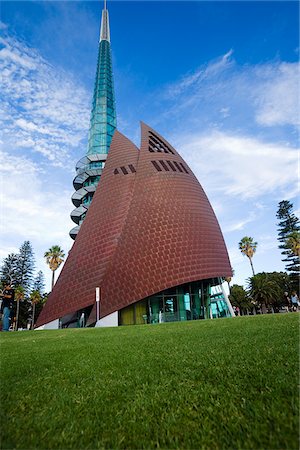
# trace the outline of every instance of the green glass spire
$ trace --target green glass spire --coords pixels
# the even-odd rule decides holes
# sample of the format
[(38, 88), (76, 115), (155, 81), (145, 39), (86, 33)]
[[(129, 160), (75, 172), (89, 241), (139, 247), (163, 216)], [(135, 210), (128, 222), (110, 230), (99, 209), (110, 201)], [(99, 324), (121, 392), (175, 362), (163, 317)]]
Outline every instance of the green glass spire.
[(75, 239), (86, 214), (101, 176), (114, 132), (116, 128), (116, 113), (113, 80), (112, 61), (110, 43), (110, 33), (108, 12), (105, 0), (102, 15), (96, 77), (93, 98), (88, 141), (88, 147), (86, 155), (77, 162), (76, 169), (76, 176), (73, 182), (75, 192), (72, 197), (72, 201), (75, 207), (71, 214), (72, 220), (77, 224), (70, 232), (70, 236)]
[(116, 113), (114, 93), (112, 65), (110, 42), (110, 36), (108, 10), (107, 11), (105, 2), (102, 16), (100, 38), (96, 77), (95, 83), (90, 125), (88, 145), (88, 154), (103, 153), (107, 153), (109, 149), (114, 130), (116, 129)]

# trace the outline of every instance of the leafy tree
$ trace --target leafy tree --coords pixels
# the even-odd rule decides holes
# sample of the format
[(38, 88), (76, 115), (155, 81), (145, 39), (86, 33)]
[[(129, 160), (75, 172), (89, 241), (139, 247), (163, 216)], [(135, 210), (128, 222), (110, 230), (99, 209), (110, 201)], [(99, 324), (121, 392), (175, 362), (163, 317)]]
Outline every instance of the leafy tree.
[(278, 296), (273, 298), (273, 306), (278, 309), (279, 308), (285, 303), (284, 295), (284, 291), (290, 293), (292, 289), (291, 280), (289, 276), (286, 272), (270, 272), (272, 273), (267, 273), (267, 274), (269, 278), (273, 283), (277, 285), (278, 291)]
[(232, 305), (233, 306), (239, 307), (239, 308), (244, 314), (248, 310), (253, 308), (253, 305), (246, 292), (243, 286), (242, 286), (235, 284), (231, 287), (229, 298)]
[(291, 286), (290, 279), (287, 273), (285, 272), (271, 272), (267, 273), (268, 277), (275, 283), (276, 283), (282, 293), (286, 291), (290, 292), (289, 291), (291, 290)]
[(268, 273), (262, 272), (255, 275), (248, 280), (248, 288), (247, 290), (249, 295), (261, 308), (264, 304), (268, 308), (277, 305), (281, 298), (282, 300), (283, 292), (281, 292), (281, 287), (274, 275)]
[(22, 286), (27, 294), (29, 293), (32, 283), (33, 279), (33, 275), (35, 264), (34, 255), (32, 247), (30, 241), (25, 241), (20, 248), (16, 268), (16, 285)]
[(48, 293), (45, 293), (41, 295), (41, 298), (39, 302), (37, 304), (36, 302), (35, 313), (35, 323), (38, 319), (39, 315), (44, 307), (49, 295)]
[[(299, 219), (293, 212), (293, 205), (290, 201), (284, 200), (279, 203), (278, 210), (276, 216), (279, 220), (278, 225), (278, 234), (279, 248), (283, 257), (282, 261), (286, 263), (285, 267), (291, 278), (294, 289), (298, 289), (300, 266), (298, 253), (296, 253), (297, 243), (297, 236), (299, 238), (300, 224)], [(291, 241), (295, 242), (296, 237), (296, 249)], [(299, 240), (298, 241), (298, 250), (299, 248)]]
[(15, 329), (18, 330), (19, 315), (20, 305), (20, 301), (22, 301), (24, 299), (25, 295), (25, 291), (23, 287), (22, 286), (18, 286), (15, 290), (15, 300), (17, 305), (16, 310), (16, 316), (15, 325)]
[(27, 328), (27, 325), (30, 319), (30, 313), (32, 306), (28, 296), (25, 296), (23, 300), (24, 301), (19, 302), (19, 310), (18, 327)]
[(32, 329), (34, 328), (35, 318), (35, 312), (36, 304), (38, 304), (41, 300), (42, 297), (41, 296), (40, 292), (36, 290), (33, 290), (30, 295), (30, 299), (32, 306), (32, 323), (31, 327)]
[(42, 296), (40, 304), (43, 308), (46, 303), (48, 299), (49, 293), (44, 293)]
[(243, 254), (247, 256), (249, 259), (253, 274), (253, 276), (255, 275), (253, 266), (252, 259), (256, 250), (258, 244), (256, 243), (258, 242), (254, 242), (252, 237), (250, 237), (244, 236), (239, 243), (239, 248)]
[(32, 247), (30, 241), (25, 241), (20, 248), (19, 253), (12, 253), (7, 256), (3, 261), (1, 269), (1, 280), (9, 280), (14, 287), (21, 286), (25, 289), (25, 294), (28, 294), (32, 283), (34, 267), (34, 256)]
[(39, 291), (41, 295), (44, 293), (45, 287), (45, 279), (44, 275), (42, 271), (39, 271), (36, 276), (34, 282), (33, 289)]
[(53, 245), (46, 253), (45, 251), (44, 257), (46, 258), (46, 262), (49, 266), (49, 267), (52, 271), (52, 288), (53, 290), (54, 282), (54, 276), (55, 272), (64, 260), (65, 255), (63, 250), (57, 245)]
[(300, 256), (300, 232), (298, 231), (293, 231), (287, 236), (286, 243), (287, 247), (291, 250), (293, 254), (299, 258)]
[(17, 277), (17, 273), (18, 255), (14, 253), (10, 253), (3, 261), (3, 263), (1, 269), (1, 282), (10, 281), (11, 285), (15, 286), (16, 285)]

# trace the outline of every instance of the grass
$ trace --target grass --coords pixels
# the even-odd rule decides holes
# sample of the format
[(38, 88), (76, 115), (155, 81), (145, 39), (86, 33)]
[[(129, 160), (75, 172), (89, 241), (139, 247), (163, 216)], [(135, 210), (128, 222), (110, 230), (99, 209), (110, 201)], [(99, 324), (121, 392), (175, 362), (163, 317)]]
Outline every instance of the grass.
[(83, 329), (10, 333), (1, 333), (1, 449), (152, 449), (156, 448), (189, 449), (299, 449), (298, 400), (298, 347), (299, 315), (291, 313), (206, 321), (99, 329)]

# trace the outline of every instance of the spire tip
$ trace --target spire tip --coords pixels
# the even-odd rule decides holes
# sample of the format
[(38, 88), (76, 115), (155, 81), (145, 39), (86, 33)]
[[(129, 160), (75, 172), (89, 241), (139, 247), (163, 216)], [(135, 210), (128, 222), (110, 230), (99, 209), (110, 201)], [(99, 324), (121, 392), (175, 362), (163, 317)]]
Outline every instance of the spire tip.
[(110, 38), (109, 23), (107, 6), (107, 2), (108, 1), (104, 0), (104, 8), (102, 11), (102, 15), (100, 33), (100, 41), (105, 40), (106, 40), (109, 42), (110, 42)]

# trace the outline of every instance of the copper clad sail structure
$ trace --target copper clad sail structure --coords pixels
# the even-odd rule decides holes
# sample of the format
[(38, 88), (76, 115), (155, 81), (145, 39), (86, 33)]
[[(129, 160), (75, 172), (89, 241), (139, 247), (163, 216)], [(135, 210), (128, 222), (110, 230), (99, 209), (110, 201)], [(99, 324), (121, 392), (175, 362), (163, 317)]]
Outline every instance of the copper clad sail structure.
[[(203, 189), (190, 168), (173, 147), (159, 133), (142, 123), (142, 136), (140, 150), (120, 132), (115, 132), (101, 178), (86, 216), (56, 284), (38, 320), (37, 327), (86, 307), (95, 305), (95, 287), (101, 287), (101, 318), (161, 291), (190, 282), (231, 276), (232, 272), (225, 243), (215, 214)], [(91, 314), (91, 318), (95, 317), (94, 309)]]

